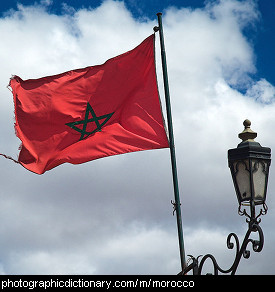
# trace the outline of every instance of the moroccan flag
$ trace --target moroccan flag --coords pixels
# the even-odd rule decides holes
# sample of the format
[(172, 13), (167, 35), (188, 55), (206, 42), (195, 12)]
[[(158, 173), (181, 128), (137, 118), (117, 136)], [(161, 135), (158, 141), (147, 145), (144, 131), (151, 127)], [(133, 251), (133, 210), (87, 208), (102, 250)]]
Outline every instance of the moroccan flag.
[(169, 147), (162, 114), (157, 85), (155, 67), (154, 44), (155, 38), (152, 34), (133, 50), (108, 60), (104, 64), (70, 71), (61, 74), (37, 79), (24, 80), (14, 75), (10, 82), (14, 98), (15, 112), (15, 124), (16, 134), (22, 142), (18, 162), (30, 171), (41, 174), (65, 162), (77, 164), (108, 156), (137, 151)]

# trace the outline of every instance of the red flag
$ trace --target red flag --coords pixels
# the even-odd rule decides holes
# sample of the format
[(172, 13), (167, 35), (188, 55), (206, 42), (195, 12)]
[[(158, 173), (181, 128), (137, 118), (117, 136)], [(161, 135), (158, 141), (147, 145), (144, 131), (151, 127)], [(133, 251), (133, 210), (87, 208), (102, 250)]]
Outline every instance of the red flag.
[(21, 149), (18, 160), (25, 168), (36, 173), (41, 174), (65, 162), (78, 164), (103, 157), (136, 151), (163, 148), (169, 147), (160, 104), (156, 78), (154, 48), (154, 35), (151, 35), (133, 50), (108, 60), (104, 64), (70, 71), (57, 75), (45, 77), (38, 79), (23, 80), (15, 75), (9, 82), (13, 92), (15, 108), (15, 127), (17, 135), (22, 142)]

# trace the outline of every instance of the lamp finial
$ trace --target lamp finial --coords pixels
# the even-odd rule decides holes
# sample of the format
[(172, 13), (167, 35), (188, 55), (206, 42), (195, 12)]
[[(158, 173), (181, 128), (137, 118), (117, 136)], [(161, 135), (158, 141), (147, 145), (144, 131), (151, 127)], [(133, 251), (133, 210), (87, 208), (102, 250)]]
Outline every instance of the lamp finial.
[(242, 133), (241, 132), (238, 136), (243, 142), (246, 141), (252, 141), (252, 143), (257, 136), (257, 133), (251, 130), (250, 127), (251, 125), (251, 121), (247, 119), (243, 122), (243, 124), (245, 128)]

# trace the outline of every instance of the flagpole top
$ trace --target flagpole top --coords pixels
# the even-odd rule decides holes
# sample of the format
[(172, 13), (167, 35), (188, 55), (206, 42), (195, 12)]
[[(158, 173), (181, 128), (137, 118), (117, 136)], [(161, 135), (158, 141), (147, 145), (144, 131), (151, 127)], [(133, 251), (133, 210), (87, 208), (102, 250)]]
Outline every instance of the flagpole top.
[(160, 12), (156, 14), (158, 17), (159, 26), (155, 26), (153, 29), (155, 33), (159, 31), (160, 29), (161, 23), (161, 19), (162, 13)]

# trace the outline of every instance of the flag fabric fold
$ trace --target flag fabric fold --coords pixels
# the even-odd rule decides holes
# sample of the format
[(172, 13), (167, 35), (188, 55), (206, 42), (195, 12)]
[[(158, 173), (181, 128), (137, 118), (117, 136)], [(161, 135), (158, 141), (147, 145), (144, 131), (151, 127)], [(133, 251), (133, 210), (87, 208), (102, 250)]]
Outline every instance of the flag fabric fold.
[(15, 75), (10, 81), (14, 99), (15, 113), (15, 132), (22, 143), (18, 159), (19, 163), (29, 170), (36, 173), (41, 174), (63, 163), (79, 164), (103, 157), (137, 151), (169, 147), (168, 139), (166, 134), (157, 85), (155, 62), (155, 38), (154, 34), (144, 40), (139, 46), (128, 52), (108, 60), (103, 64), (70, 71), (61, 74), (35, 79), (23, 80)]

